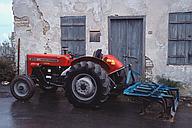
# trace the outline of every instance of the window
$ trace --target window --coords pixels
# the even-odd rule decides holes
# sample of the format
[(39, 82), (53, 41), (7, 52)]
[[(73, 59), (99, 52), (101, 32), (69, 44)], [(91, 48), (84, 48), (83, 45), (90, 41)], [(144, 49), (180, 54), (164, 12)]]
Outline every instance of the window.
[(100, 38), (101, 34), (100, 31), (90, 31), (90, 42), (100, 42)]
[(85, 49), (86, 49), (86, 17), (84, 16), (63, 16), (65, 17), (61, 17), (61, 47), (65, 48), (68, 47), (68, 49), (72, 54), (80, 56), (83, 55), (85, 55), (86, 51)]
[(168, 48), (168, 64), (173, 65), (181, 65), (192, 64), (192, 12), (180, 12), (176, 13), (170, 13), (169, 16), (169, 23)]

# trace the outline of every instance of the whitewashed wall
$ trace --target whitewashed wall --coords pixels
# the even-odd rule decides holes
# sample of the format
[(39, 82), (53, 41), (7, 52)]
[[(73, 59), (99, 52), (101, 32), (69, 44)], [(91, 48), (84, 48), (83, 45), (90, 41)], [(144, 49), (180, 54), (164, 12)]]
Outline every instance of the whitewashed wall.
[[(16, 39), (21, 38), (21, 70), (25, 69), (24, 68), (24, 63), (26, 53), (43, 53), (45, 49), (45, 45), (48, 41), (48, 43), (53, 53), (60, 54), (61, 43), (60, 40), (60, 17), (65, 16), (80, 16), (85, 15), (87, 27), (86, 28), (87, 33), (86, 38), (86, 51), (87, 55), (91, 55), (95, 49), (99, 48), (103, 49), (104, 53), (108, 53), (108, 16), (116, 15), (123, 16), (135, 16), (146, 15), (146, 26), (145, 51), (147, 56), (151, 58), (154, 64), (153, 72), (154, 76), (158, 75), (167, 77), (174, 80), (181, 81), (191, 84), (192, 82), (192, 65), (184, 66), (168, 66), (167, 63), (168, 34), (168, 13), (173, 12), (188, 11), (192, 11), (192, 0), (13, 0), (13, 11), (15, 18), (15, 25), (14, 29), (16, 33)], [(89, 42), (89, 30), (101, 30), (101, 42), (97, 42), (93, 43)], [(152, 34), (148, 34), (148, 31), (152, 31)]]

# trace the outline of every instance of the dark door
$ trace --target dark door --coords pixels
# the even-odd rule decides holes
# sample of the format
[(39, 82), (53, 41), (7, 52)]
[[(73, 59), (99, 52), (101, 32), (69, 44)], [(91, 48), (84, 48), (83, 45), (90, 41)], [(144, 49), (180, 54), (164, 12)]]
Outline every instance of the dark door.
[[(135, 70), (141, 73), (143, 73), (144, 69), (143, 70), (144, 60), (144, 33), (143, 22), (143, 18), (139, 18), (135, 19), (131, 18), (131, 19), (123, 17), (124, 18), (118, 17), (119, 18), (114, 18), (110, 17), (109, 20), (109, 53), (114, 55), (126, 65), (130, 63), (132, 63)], [(127, 61), (125, 61), (123, 57), (124, 55), (136, 57), (138, 59), (138, 63), (135, 63), (133, 59), (127, 59)]]
[(66, 17), (61, 17), (61, 47), (68, 47), (69, 51), (73, 53), (74, 54), (81, 55), (85, 55), (86, 51), (85, 52), (86, 43), (85, 45), (86, 39), (86, 32), (85, 28), (86, 24), (86, 17), (84, 16), (64, 16)]

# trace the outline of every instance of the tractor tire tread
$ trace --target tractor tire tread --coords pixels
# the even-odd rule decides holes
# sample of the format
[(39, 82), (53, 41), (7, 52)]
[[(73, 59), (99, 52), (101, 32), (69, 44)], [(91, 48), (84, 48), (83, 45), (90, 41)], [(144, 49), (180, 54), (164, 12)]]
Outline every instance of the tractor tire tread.
[[(95, 62), (87, 61), (83, 61), (81, 62), (76, 64), (70, 67), (72, 68), (67, 72), (67, 76), (66, 81), (67, 82), (66, 87), (66, 95), (70, 103), (71, 103), (76, 107), (97, 107), (101, 105), (101, 103), (105, 102), (108, 99), (110, 91), (110, 81), (106, 72), (100, 65), (93, 63)], [(78, 100), (73, 94), (71, 90), (72, 81), (75, 76), (74, 75), (74, 74), (78, 75), (78, 74), (86, 72), (85, 73), (91, 72), (95, 75), (93, 76), (98, 78), (93, 78), (98, 80), (97, 87), (98, 88), (99, 88), (96, 95), (92, 100), (85, 102)], [(101, 84), (98, 84), (99, 83)]]

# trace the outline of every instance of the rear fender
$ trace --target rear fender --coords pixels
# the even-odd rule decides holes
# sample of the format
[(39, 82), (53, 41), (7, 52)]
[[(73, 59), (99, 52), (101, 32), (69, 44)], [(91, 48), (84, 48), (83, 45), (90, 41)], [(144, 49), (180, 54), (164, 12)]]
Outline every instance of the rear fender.
[(81, 57), (76, 59), (71, 62), (71, 65), (74, 65), (82, 61), (90, 61), (95, 63), (99, 65), (104, 69), (106, 69), (104, 70), (108, 73), (110, 73), (110, 68), (108, 64), (102, 60), (98, 58), (89, 56), (85, 56), (87, 57)]

